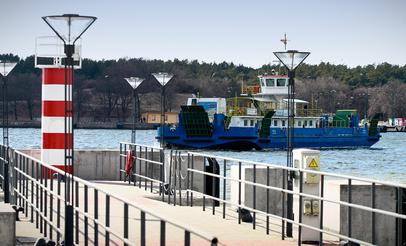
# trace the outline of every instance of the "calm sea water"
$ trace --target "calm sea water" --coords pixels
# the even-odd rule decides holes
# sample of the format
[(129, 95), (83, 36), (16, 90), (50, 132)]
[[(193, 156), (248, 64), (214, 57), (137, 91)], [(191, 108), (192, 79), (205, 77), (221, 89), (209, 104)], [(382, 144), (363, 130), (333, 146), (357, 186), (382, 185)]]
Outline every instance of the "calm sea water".
[[(390, 181), (406, 183), (406, 133), (383, 133), (380, 141), (371, 148), (367, 149), (321, 150), (321, 169), (325, 171)], [(119, 149), (119, 141), (130, 141), (131, 130), (98, 130), (79, 129), (75, 131), (75, 148), (82, 149)], [(236, 158), (267, 162), (282, 165), (286, 165), (286, 151), (204, 151), (213, 154)], [(40, 148), (40, 129), (26, 128), (9, 129), (10, 141), (10, 146), (19, 149), (36, 148)], [(137, 142), (148, 145), (160, 146), (154, 138), (155, 132), (156, 131), (152, 130), (137, 131)]]

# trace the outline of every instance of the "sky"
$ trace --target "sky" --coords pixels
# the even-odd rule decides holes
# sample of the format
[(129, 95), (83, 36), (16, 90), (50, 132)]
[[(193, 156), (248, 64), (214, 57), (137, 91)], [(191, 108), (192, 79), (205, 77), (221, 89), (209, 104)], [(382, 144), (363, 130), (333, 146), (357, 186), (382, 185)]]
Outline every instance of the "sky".
[(132, 0), (10, 0), (0, 0), (0, 53), (14, 53), (24, 58), (35, 53), (35, 37), (53, 35), (52, 31), (40, 17), (44, 16), (71, 13), (96, 16), (98, 21), (82, 36), (82, 57), (99, 60), (103, 59), (136, 58), (172, 60), (176, 58), (209, 62), (231, 62), (257, 68), (265, 64), (273, 63), (276, 59), (272, 52), (283, 50), (284, 46), (280, 40), (286, 32), (289, 40), (287, 48), (311, 52), (305, 63), (316, 64), (323, 62), (346, 65), (352, 67), (359, 65), (378, 64), (385, 62), (402, 66), (406, 64), (406, 1), (402, 0), (266, 0), (233, 1), (223, 0), (186, 0), (178, 1), (150, 0), (146, 1)]

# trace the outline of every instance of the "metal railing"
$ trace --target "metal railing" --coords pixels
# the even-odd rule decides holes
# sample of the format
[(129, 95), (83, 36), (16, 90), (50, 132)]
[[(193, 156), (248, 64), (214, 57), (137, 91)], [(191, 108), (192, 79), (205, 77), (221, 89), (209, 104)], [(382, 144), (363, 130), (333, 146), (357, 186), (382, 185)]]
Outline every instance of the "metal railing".
[[(374, 245), (378, 243), (376, 238), (378, 228), (377, 217), (391, 218), (396, 224), (396, 245), (403, 245), (405, 239), (403, 233), (406, 222), (406, 215), (404, 210), (406, 199), (406, 185), (369, 179), (305, 169), (284, 167), (279, 165), (244, 160), (195, 152), (188, 152), (187, 171), (187, 183), (186, 187), (187, 205), (193, 206), (195, 194), (203, 197), (202, 207), (205, 211), (207, 205), (211, 206), (212, 214), (216, 213), (216, 207), (222, 205), (222, 217), (226, 218), (226, 207), (232, 207), (237, 208), (238, 218), (238, 224), (242, 221), (242, 208), (252, 212), (252, 219), (253, 229), (256, 229), (258, 214), (264, 218), (266, 234), (270, 234), (270, 219), (280, 222), (282, 240), (285, 238), (285, 224), (290, 223), (294, 225), (297, 232), (298, 246), (302, 243), (301, 237), (303, 228), (319, 233), (319, 244), (323, 245), (323, 238), (327, 236), (336, 240), (342, 240), (363, 245)], [(310, 225), (303, 222), (304, 199), (312, 199), (319, 202), (319, 216), (318, 226)], [(324, 209), (331, 204), (336, 206), (344, 218), (339, 217), (340, 223), (344, 223), (345, 229), (341, 228), (335, 231), (326, 227), (325, 213)], [(377, 207), (377, 191), (378, 187), (389, 187), (395, 194), (395, 208), (391, 207), (387, 201)], [(305, 184), (304, 175), (318, 175), (320, 179), (318, 186), (319, 195), (314, 195), (304, 192), (303, 188)], [(363, 226), (363, 234), (370, 234), (370, 239), (366, 240), (363, 236), (355, 235), (353, 226), (355, 214), (370, 218), (371, 223)], [(341, 194), (346, 199), (335, 199), (327, 196), (329, 192), (326, 188), (328, 180), (340, 180)], [(294, 213), (298, 215), (294, 221), (287, 218), (286, 207), (286, 199), (289, 194), (293, 195), (298, 204)], [(362, 204), (353, 194), (356, 190), (357, 185), (363, 185), (369, 189), (369, 205)], [(297, 183), (297, 188), (292, 190), (287, 189), (287, 178), (289, 174), (294, 176)], [(271, 198), (280, 200), (281, 208), (277, 211), (270, 211)], [(215, 164), (209, 171), (205, 170), (206, 163), (215, 161), (219, 163), (218, 170)], [(278, 185), (269, 177), (272, 172), (280, 177)], [(196, 175), (201, 179), (203, 190), (196, 188)], [(211, 185), (212, 191), (208, 191), (206, 187), (207, 177), (211, 177)], [(260, 199), (265, 200), (265, 209), (257, 207)], [(265, 179), (259, 180), (260, 168), (265, 172)], [(233, 164), (238, 172), (230, 175), (230, 168)], [(243, 171), (243, 167), (250, 169), (251, 174), (247, 177), (246, 171)], [(232, 183), (237, 187), (236, 192), (230, 191)], [(222, 189), (216, 197), (215, 192), (216, 187)], [(233, 194), (238, 199), (230, 199)], [(196, 161), (197, 158), (203, 158), (203, 160)], [(253, 196), (247, 199), (247, 194)]]
[[(199, 230), (185, 225), (172, 219), (167, 219), (157, 212), (116, 195), (80, 178), (73, 176), (75, 191), (74, 208), (74, 244), (79, 245), (123, 244), (128, 245), (148, 245), (150, 241), (155, 244), (164, 245), (173, 240), (171, 231), (175, 230), (179, 235), (179, 231), (183, 232), (182, 239), (175, 239), (188, 246), (193, 242), (217, 245), (217, 238)], [(65, 204), (64, 187), (61, 183), (66, 182), (64, 172), (54, 167), (21, 152), (10, 148), (10, 170), (9, 174), (12, 193), (11, 199), (12, 203), (23, 208), (25, 214), (36, 226), (44, 236), (60, 242), (64, 235)], [(147, 229), (155, 231), (152, 236), (148, 237)], [(155, 238), (159, 234), (159, 239)]]
[[(158, 187), (159, 194), (162, 195), (162, 199), (164, 199), (164, 167), (164, 153), (162, 148), (124, 142), (120, 142), (120, 180), (133, 184), (135, 186), (138, 182), (139, 189), (143, 185), (146, 191), (150, 187), (151, 192)], [(130, 167), (125, 167), (129, 164), (132, 166)], [(131, 160), (127, 160), (130, 156)], [(126, 163), (129, 161), (132, 163)]]
[[(179, 205), (182, 205), (182, 184), (186, 177), (181, 175), (182, 171), (182, 166), (180, 162), (181, 151), (168, 150), (165, 153), (162, 148), (124, 142), (120, 142), (120, 180), (152, 192), (158, 192), (162, 200), (176, 205), (178, 200)], [(132, 167), (126, 170), (126, 165), (130, 154), (131, 157)]]

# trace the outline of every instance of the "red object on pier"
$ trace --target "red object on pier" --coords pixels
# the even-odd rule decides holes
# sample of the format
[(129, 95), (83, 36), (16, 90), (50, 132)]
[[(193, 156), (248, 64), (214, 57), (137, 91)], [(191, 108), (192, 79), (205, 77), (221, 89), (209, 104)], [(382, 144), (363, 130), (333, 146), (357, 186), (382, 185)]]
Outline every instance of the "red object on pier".
[(125, 170), (126, 176), (129, 176), (131, 170), (133, 166), (134, 158), (133, 153), (130, 149), (129, 151), (128, 149), (126, 157)]

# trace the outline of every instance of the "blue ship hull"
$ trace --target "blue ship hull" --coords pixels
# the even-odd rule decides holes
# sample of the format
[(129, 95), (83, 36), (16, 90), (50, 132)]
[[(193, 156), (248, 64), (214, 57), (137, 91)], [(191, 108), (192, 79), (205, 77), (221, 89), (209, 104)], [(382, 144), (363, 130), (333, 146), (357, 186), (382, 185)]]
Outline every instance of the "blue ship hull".
[[(260, 138), (258, 133), (259, 131), (258, 127), (231, 127), (225, 130), (223, 116), (216, 114), (212, 126), (211, 136), (205, 137), (194, 137), (187, 136), (186, 131), (181, 123), (175, 129), (165, 125), (163, 129), (164, 142), (168, 145), (183, 148), (210, 149), (235, 149), (239, 150), (262, 149), (283, 149), (287, 148), (287, 128), (277, 128), (271, 127), (269, 137), (265, 138)], [(293, 142), (294, 148), (349, 148), (370, 147), (379, 141), (380, 135), (378, 131), (374, 136), (370, 136), (367, 127), (327, 128), (294, 128), (294, 140)], [(157, 139), (159, 139), (161, 131), (159, 127)]]

